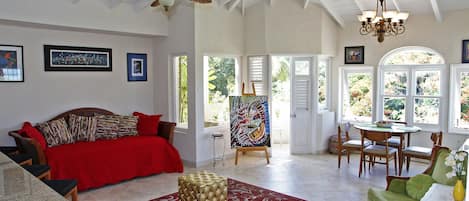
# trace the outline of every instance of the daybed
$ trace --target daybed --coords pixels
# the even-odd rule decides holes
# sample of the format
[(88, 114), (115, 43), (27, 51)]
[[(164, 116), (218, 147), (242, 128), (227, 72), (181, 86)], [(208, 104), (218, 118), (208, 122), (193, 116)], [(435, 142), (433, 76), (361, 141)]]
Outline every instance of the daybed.
[[(183, 166), (178, 152), (172, 145), (175, 123), (160, 121), (158, 128), (158, 136), (129, 136), (108, 140), (103, 139), (92, 142), (78, 142), (50, 147), (43, 150), (36, 140), (22, 136), (16, 131), (9, 132), (9, 136), (13, 136), (20, 151), (28, 153), (33, 156), (33, 163), (42, 164), (48, 164), (51, 169), (51, 175), (52, 179), (74, 179), (78, 180), (78, 190), (81, 191), (88, 189), (116, 183), (133, 178), (142, 176), (146, 176), (159, 173), (179, 172), (183, 172)], [(70, 114), (82, 116), (93, 116), (97, 114), (106, 115), (112, 115), (113, 113), (109, 111), (97, 108), (79, 108), (61, 114), (50, 120), (56, 120), (62, 118), (67, 119)]]

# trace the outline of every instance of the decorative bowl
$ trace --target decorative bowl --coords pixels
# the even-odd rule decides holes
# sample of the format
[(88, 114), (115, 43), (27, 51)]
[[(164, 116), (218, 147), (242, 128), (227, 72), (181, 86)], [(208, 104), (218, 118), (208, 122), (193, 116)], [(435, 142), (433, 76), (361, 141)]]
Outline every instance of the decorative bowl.
[(393, 122), (389, 121), (378, 121), (374, 123), (378, 126), (376, 127), (385, 128), (391, 128), (393, 126)]

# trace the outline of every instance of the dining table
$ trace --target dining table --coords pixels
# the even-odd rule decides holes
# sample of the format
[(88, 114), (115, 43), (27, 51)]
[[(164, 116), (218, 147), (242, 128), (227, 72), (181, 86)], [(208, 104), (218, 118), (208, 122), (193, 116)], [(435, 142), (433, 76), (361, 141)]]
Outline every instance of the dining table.
[[(400, 140), (400, 144), (403, 145), (404, 141), (405, 135), (407, 135), (407, 146), (411, 145), (410, 144), (410, 136), (412, 133), (416, 133), (422, 130), (420, 127), (414, 126), (409, 126), (402, 124), (394, 124), (390, 127), (380, 127), (376, 125), (378, 124), (372, 123), (357, 123), (359, 124), (354, 124), (354, 128), (355, 128), (361, 131), (369, 131), (386, 133), (390, 133), (394, 136), (398, 136)], [(403, 162), (402, 156), (403, 146), (400, 146), (400, 148), (398, 148), (399, 168), (399, 175), (401, 175), (401, 173)]]

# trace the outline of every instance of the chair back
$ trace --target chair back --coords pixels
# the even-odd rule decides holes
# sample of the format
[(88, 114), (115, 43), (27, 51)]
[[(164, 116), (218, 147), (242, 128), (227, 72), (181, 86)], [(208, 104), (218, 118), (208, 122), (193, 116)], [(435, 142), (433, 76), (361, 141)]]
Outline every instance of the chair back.
[[(340, 125), (338, 127), (338, 135), (337, 133), (338, 140), (338, 144), (342, 145), (341, 144), (345, 142), (342, 142), (342, 129)], [(348, 129), (345, 129), (345, 141), (351, 140), (350, 139)]]
[(371, 131), (362, 130), (362, 142), (365, 138), (372, 141), (380, 142), (385, 140), (387, 145), (387, 140), (392, 137), (392, 133), (387, 132), (383, 132)]
[(443, 134), (442, 136), (442, 131), (434, 133), (432, 133), (431, 138), (431, 139), (433, 143), (433, 147), (437, 146), (441, 146), (442, 144), (442, 140)]

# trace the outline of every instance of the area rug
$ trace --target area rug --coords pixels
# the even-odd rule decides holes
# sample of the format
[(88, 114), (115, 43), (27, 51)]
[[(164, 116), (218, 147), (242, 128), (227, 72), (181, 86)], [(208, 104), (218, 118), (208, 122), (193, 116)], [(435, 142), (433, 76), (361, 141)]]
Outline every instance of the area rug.
[[(305, 201), (305, 200), (297, 198), (276, 192), (256, 186), (252, 185), (232, 179), (228, 178), (228, 200), (231, 201)], [(179, 201), (178, 194), (177, 192), (172, 194), (151, 200), (152, 201)]]

